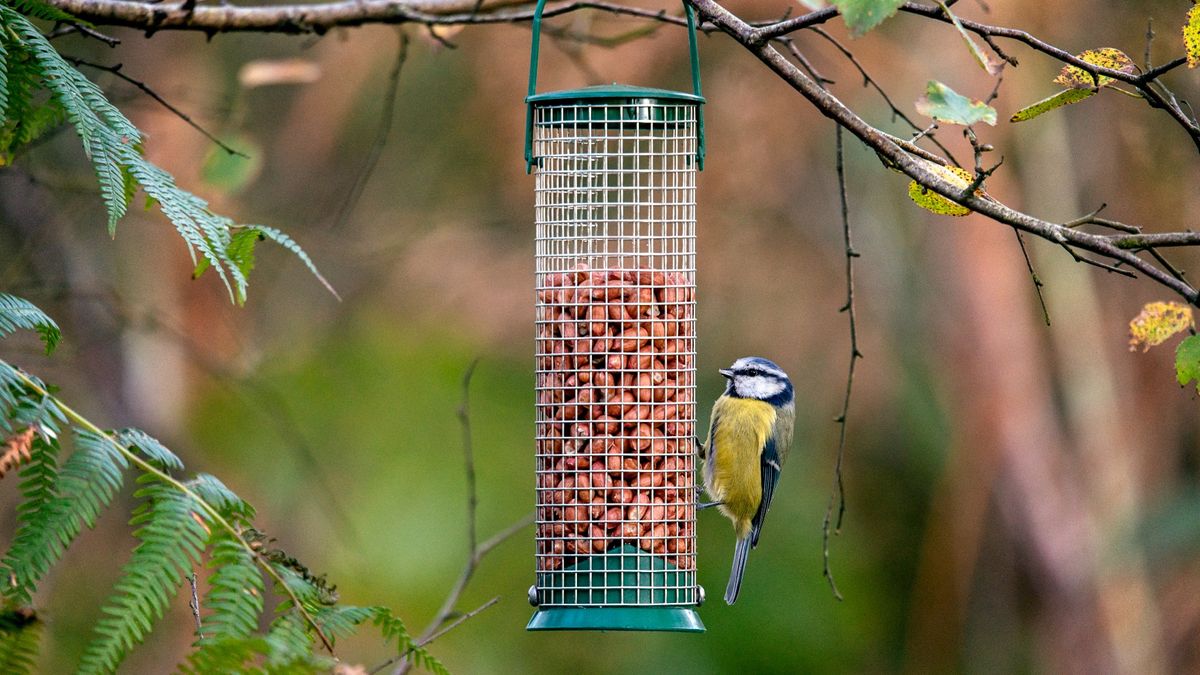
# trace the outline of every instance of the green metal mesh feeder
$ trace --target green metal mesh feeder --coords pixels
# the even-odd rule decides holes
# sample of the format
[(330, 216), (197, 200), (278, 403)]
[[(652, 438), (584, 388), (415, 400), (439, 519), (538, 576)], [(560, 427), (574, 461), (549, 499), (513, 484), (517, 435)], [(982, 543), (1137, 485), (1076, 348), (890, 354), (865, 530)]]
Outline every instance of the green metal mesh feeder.
[(537, 608), (528, 630), (645, 630), (699, 632), (705, 629), (694, 609), (704, 600), (696, 573), (695, 396), (695, 275), (696, 175), (704, 159), (703, 122), (693, 10), (687, 5), (693, 93), (619, 85), (535, 93), (543, 0), (534, 12), (525, 161), (535, 177), (536, 271), (536, 581), (529, 598)]

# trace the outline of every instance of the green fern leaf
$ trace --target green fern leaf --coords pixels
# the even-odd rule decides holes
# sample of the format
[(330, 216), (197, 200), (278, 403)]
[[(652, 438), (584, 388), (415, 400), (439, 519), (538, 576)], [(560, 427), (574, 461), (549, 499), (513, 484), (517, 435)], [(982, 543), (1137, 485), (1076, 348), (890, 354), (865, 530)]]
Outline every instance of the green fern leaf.
[(397, 655), (409, 660), (416, 665), (436, 675), (449, 675), (448, 671), (442, 663), (434, 657), (423, 647), (416, 644), (407, 630), (402, 620), (394, 615), (385, 607), (373, 607), (372, 612), (372, 621), (378, 628), (385, 642), (396, 641)]
[(42, 630), (42, 624), (32, 609), (22, 608), (0, 612), (0, 672), (10, 675), (22, 675), (36, 671), (39, 643)]
[(248, 526), (255, 515), (253, 507), (227, 488), (217, 477), (203, 473), (199, 473), (187, 485), (203, 500), (218, 511), (222, 516), (235, 525)]
[(168, 471), (181, 471), (185, 468), (183, 462), (172, 452), (155, 439), (139, 429), (127, 428), (116, 433), (116, 440), (125, 447), (130, 447), (139, 452), (161, 469)]
[(203, 637), (199, 642), (199, 651), (203, 651), (213, 643), (229, 638), (248, 638), (257, 631), (259, 617), (263, 611), (264, 586), (262, 576), (253, 557), (243, 544), (226, 531), (218, 529), (211, 541), (211, 556), (208, 567), (214, 570), (209, 579), (210, 588), (203, 601), (203, 606), (209, 612), (202, 622)]
[(85, 25), (91, 27), (91, 23), (78, 19), (56, 7), (40, 0), (5, 0), (8, 4), (12, 5), (16, 10), (28, 16), (48, 21), (72, 23)]
[[(79, 429), (75, 437), (76, 451), (66, 460), (58, 474), (52, 497), (44, 494), (46, 481), (53, 480), (48, 453), (39, 453), (46, 476), (38, 476), (39, 485), (29, 487), (30, 492), (37, 490), (41, 498), (25, 503), (18, 511), (18, 529), (0, 567), (0, 575), (10, 581), (2, 587), (4, 596), (16, 604), (28, 604), (35, 585), (58, 559), (84, 526), (92, 527), (101, 510), (109, 504), (122, 483), (126, 461), (109, 439)], [(39, 463), (35, 461), (21, 473), (31, 472)]]
[[(141, 133), (104, 95), (100, 89), (64, 59), (30, 21), (9, 6), (0, 3), (0, 27), (16, 38), (5, 43), (10, 53), (14, 45), (20, 45), (23, 61), (30, 63), (39, 83), (50, 91), (53, 105), (29, 131), (44, 130), (55, 118), (49, 111), (62, 116), (73, 125), (94, 168), (107, 213), (110, 236), (115, 234), (116, 225), (127, 212), (138, 186), (146, 193), (148, 203), (156, 203), (186, 242), (199, 275), (209, 266), (215, 268), (231, 299), (240, 304), (245, 303), (248, 273), (253, 266), (253, 242), (260, 237), (272, 239), (296, 255), (329, 291), (334, 292), (305, 252), (292, 239), (275, 228), (239, 226), (230, 219), (212, 212), (204, 200), (178, 187), (171, 175), (144, 159)], [(26, 116), (13, 117), (13, 70), (9, 66), (7, 91), (9, 118), (19, 121), (4, 126), (0, 159), (8, 162), (22, 144), (15, 132)], [(41, 0), (17, 0), (33, 7), (41, 4)], [(14, 61), (9, 52), (4, 62)]]
[(48, 355), (52, 353), (61, 340), (61, 332), (57, 324), (47, 315), (38, 308), (24, 299), (2, 293), (0, 293), (0, 339), (19, 329), (33, 330), (39, 333), (44, 343)]
[(280, 230), (268, 226), (256, 225), (251, 228), (266, 238), (280, 245), (298, 257), (325, 288), (340, 301), (341, 297), (334, 288), (319, 271), (315, 264), (303, 249), (293, 240)]
[(279, 616), (272, 622), (266, 638), (270, 646), (270, 657), (268, 663), (273, 666), (280, 666), (303, 659), (312, 654), (314, 645), (314, 639), (301, 618), (294, 612), (289, 611)]
[(209, 534), (203, 510), (191, 496), (160, 482), (154, 476), (144, 475), (137, 480), (144, 486), (135, 493), (135, 497), (143, 500), (134, 511), (130, 524), (137, 528), (133, 534), (140, 542), (123, 568), (123, 575), (116, 585), (116, 592), (102, 611), (105, 615), (96, 626), (96, 636), (85, 652), (79, 668), (80, 673), (113, 673), (129, 650), (144, 639), (183, 583), (186, 576), (199, 559)]
[(9, 58), (8, 51), (4, 45), (4, 41), (0, 38), (0, 120), (5, 120), (8, 109), (8, 66)]

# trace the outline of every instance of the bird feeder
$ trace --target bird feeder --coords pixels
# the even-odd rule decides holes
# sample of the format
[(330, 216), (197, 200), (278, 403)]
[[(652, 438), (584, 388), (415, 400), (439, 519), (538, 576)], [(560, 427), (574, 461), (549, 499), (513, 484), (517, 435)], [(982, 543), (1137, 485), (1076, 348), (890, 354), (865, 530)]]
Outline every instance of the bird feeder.
[(528, 630), (652, 630), (698, 632), (705, 630), (694, 608), (704, 600), (696, 572), (695, 390), (695, 276), (696, 176), (704, 160), (703, 117), (693, 10), (686, 3), (693, 90), (689, 93), (616, 84), (545, 93), (535, 93), (543, 0), (539, 0), (534, 15), (525, 149), (527, 168), (535, 175), (536, 273), (536, 579), (529, 598), (537, 608)]

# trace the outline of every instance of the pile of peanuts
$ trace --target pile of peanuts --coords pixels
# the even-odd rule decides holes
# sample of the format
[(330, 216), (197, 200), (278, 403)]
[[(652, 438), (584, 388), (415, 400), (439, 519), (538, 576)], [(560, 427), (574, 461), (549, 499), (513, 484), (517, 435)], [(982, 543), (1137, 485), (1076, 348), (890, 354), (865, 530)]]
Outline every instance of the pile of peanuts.
[(540, 276), (537, 341), (538, 570), (553, 571), (574, 564), (583, 556), (600, 554), (628, 545), (660, 556), (679, 569), (694, 569), (694, 517), (695, 513), (693, 364), (694, 354), (694, 289), (683, 274), (645, 269), (592, 269), (582, 264), (570, 271)]

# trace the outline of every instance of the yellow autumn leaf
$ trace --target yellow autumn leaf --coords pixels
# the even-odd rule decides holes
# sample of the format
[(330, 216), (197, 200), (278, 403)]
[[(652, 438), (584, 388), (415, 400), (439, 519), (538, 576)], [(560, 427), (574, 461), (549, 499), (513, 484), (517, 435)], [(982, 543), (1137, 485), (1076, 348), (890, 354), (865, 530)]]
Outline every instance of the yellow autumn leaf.
[(1140, 345), (1143, 352), (1154, 346), (1160, 345), (1176, 334), (1195, 327), (1192, 309), (1188, 306), (1172, 301), (1167, 302), (1159, 301), (1146, 304), (1141, 311), (1130, 323), (1130, 351), (1135, 351)]
[[(919, 206), (935, 214), (953, 216), (964, 216), (970, 213), (970, 209), (950, 200), (935, 192), (926, 188), (914, 180), (909, 183), (908, 193), (911, 200)], [(957, 166), (945, 166), (926, 161), (925, 165), (931, 172), (960, 189), (964, 190), (969, 187), (973, 179), (973, 174)], [(981, 194), (980, 190), (975, 194)]]
[[(1088, 50), (1076, 55), (1081, 60), (1094, 65), (1131, 74), (1136, 73), (1136, 66), (1128, 56), (1118, 49), (1112, 48), (1102, 48), (1094, 50)], [(1080, 68), (1068, 65), (1064, 67), (1053, 82), (1072, 89), (1092, 89), (1106, 86), (1112, 83), (1115, 79), (1100, 74), (1094, 78), (1092, 74)]]
[(1182, 29), (1188, 65), (1189, 68), (1195, 68), (1200, 65), (1200, 4), (1193, 5), (1187, 14), (1187, 22)]

